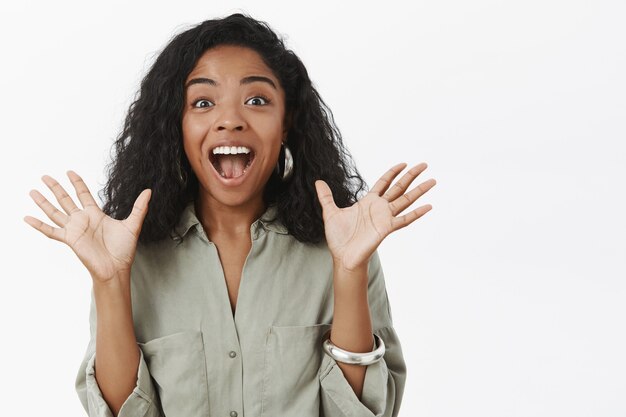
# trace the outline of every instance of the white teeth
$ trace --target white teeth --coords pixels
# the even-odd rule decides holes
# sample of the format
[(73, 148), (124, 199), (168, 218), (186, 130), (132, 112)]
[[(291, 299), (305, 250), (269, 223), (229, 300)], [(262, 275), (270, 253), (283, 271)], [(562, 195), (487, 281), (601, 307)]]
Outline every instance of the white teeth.
[(212, 152), (214, 154), (240, 154), (242, 153), (247, 154), (251, 152), (249, 148), (241, 146), (240, 147), (232, 146), (221, 146), (214, 148)]

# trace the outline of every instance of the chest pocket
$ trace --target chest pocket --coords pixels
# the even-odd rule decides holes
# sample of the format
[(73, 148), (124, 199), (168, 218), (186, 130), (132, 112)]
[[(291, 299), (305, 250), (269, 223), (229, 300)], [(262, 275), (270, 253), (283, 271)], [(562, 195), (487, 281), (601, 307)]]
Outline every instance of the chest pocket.
[(331, 328), (331, 324), (317, 324), (306, 326), (271, 326), (266, 340), (264, 355), (262, 403), (262, 416), (300, 417), (319, 415), (319, 378), (318, 373), (324, 353), (321, 342), (325, 332)]
[(204, 346), (201, 331), (185, 331), (150, 340), (144, 343), (138, 343), (143, 353), (159, 396), (164, 417), (209, 416), (208, 385), (207, 381)]

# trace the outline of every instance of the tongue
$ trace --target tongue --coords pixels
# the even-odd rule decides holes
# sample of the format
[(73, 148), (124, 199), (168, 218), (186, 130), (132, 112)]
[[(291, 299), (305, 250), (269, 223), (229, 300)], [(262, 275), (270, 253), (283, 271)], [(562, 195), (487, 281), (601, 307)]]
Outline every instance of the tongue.
[(223, 154), (218, 157), (218, 163), (223, 173), (226, 178), (235, 178), (241, 176), (247, 162), (248, 158), (247, 154), (243, 154), (227, 155)]

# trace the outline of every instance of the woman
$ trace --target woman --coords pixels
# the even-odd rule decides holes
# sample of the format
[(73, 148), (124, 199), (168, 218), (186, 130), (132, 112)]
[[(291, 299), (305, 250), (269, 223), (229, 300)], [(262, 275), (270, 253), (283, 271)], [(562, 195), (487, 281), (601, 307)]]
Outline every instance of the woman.
[(90, 320), (91, 339), (76, 379), (77, 392), (89, 416), (384, 416), (398, 415), (407, 373), (399, 341), (393, 327), (382, 270), (376, 249), (388, 234), (413, 222), (432, 208), (427, 204), (403, 215), (399, 214), (436, 183), (432, 178), (407, 192), (408, 187), (426, 167), (425, 162), (413, 167), (391, 186), (406, 164), (401, 163), (388, 170), (368, 193), (341, 140), (330, 113), (312, 85), (304, 66), (266, 24), (239, 13), (224, 18), (206, 21), (172, 38), (143, 80), (139, 97), (130, 107), (105, 189), (106, 202), (101, 211), (84, 182), (73, 170), (67, 173), (84, 208), (80, 209), (53, 177), (42, 177), (65, 212), (59, 211), (34, 189), (30, 195), (58, 228), (26, 216), (25, 221), (48, 237), (69, 244), (93, 278)]

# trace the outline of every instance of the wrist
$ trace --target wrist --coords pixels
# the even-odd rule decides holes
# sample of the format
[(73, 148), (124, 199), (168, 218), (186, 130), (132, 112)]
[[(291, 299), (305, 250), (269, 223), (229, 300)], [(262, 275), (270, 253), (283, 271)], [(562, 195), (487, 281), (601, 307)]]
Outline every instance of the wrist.
[(110, 314), (128, 314), (131, 310), (131, 294), (130, 281), (116, 278), (112, 278), (104, 282), (93, 281), (93, 291), (96, 308), (99, 316), (104, 317)]
[(115, 271), (112, 275), (105, 277), (94, 273), (90, 271), (90, 275), (94, 284), (94, 285), (98, 285), (103, 287), (108, 286), (112, 286), (119, 285), (119, 283), (128, 282), (130, 281), (130, 268)]
[(334, 289), (336, 294), (345, 293), (353, 293), (360, 288), (367, 287), (368, 283), (368, 265), (362, 265), (355, 268), (349, 269), (339, 264), (335, 264), (333, 268), (333, 277)]
[(122, 273), (114, 276), (108, 279), (104, 280), (96, 278), (92, 274), (92, 281), (94, 294), (117, 295), (115, 294), (126, 293), (130, 291), (130, 274)]
[(349, 265), (348, 263), (344, 262), (340, 259), (336, 258), (333, 258), (333, 268), (335, 272), (339, 272), (344, 273), (351, 275), (359, 275), (363, 274), (363, 272), (367, 273), (368, 267), (368, 262), (363, 262), (356, 264)]

